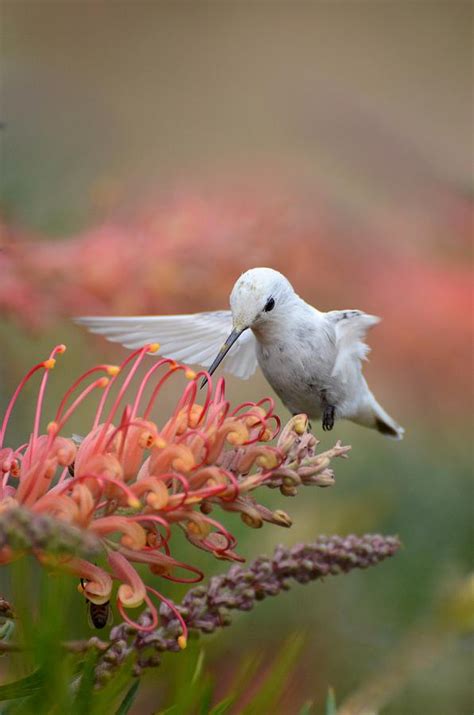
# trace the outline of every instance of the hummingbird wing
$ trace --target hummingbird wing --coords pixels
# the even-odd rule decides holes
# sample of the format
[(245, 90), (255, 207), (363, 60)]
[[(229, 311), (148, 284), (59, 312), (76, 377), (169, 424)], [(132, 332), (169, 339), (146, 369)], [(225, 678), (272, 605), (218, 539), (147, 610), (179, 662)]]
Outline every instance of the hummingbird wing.
[[(332, 311), (326, 314), (326, 318), (333, 324), (336, 347), (336, 358), (332, 374), (342, 382), (350, 380), (354, 373), (354, 363), (359, 366), (361, 360), (365, 359), (370, 349), (364, 341), (368, 330), (381, 321), (378, 317), (354, 310)], [(361, 395), (361, 400), (357, 412), (350, 416), (351, 420), (359, 424), (374, 428), (385, 435), (398, 440), (403, 439), (404, 429), (381, 407), (365, 382), (365, 395)]]
[[(169, 316), (96, 317), (83, 317), (75, 318), (75, 322), (88, 328), (91, 332), (103, 335), (110, 341), (119, 343), (128, 348), (138, 348), (155, 341), (160, 344), (159, 355), (177, 360), (186, 364), (196, 364), (208, 368), (232, 329), (232, 315), (230, 311), (214, 311), (200, 313)], [(223, 362), (224, 370), (242, 379), (246, 379), (254, 373), (257, 367), (256, 340), (252, 332), (248, 330), (243, 333), (230, 350)]]
[(349, 364), (353, 363), (354, 360), (364, 360), (371, 349), (364, 341), (368, 330), (375, 325), (380, 322), (380, 318), (357, 310), (342, 310), (340, 311), (331, 311), (326, 314), (328, 320), (333, 323), (335, 332), (336, 346), (336, 358), (332, 373), (332, 376), (339, 376), (343, 377)]

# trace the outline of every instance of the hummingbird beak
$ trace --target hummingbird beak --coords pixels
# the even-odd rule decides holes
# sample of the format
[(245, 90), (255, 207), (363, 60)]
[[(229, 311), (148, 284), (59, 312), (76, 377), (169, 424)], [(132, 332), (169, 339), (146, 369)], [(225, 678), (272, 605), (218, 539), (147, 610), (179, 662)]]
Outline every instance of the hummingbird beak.
[[(214, 360), (208, 370), (209, 375), (212, 375), (218, 367), (231, 348), (246, 328), (242, 329), (238, 329), (234, 328), (223, 344)], [(201, 389), (205, 386), (207, 382), (206, 376), (201, 383)]]

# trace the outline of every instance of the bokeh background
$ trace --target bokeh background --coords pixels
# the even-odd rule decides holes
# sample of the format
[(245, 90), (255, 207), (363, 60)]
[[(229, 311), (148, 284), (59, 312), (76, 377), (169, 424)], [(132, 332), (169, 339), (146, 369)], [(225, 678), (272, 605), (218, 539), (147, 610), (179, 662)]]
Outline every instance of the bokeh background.
[[(455, 601), (472, 564), (472, 253), (472, 3), (459, 1), (211, 2), (1, 0), (1, 69), (0, 402), (3, 406), (21, 375), (57, 341), (69, 346), (51, 381), (50, 411), (74, 374), (98, 360), (120, 360), (126, 351), (89, 336), (70, 322), (73, 315), (189, 312), (226, 307), (229, 290), (241, 271), (259, 264), (283, 270), (301, 295), (321, 309), (359, 308), (384, 317), (369, 339), (374, 352), (365, 370), (381, 402), (407, 428), (405, 441), (394, 444), (377, 434), (343, 423), (321, 438), (326, 447), (337, 437), (353, 445), (351, 460), (337, 464), (337, 484), (333, 489), (307, 492), (292, 500), (270, 493), (267, 502), (291, 512), (295, 524), (288, 532), (269, 526), (254, 532), (227, 518), (246, 558), (323, 533), (376, 531), (399, 533), (405, 549), (393, 560), (374, 570), (295, 590), (236, 619), (231, 629), (205, 641), (208, 665), (223, 690), (238, 660), (258, 649), (268, 661), (290, 632), (305, 631), (306, 643), (280, 711), (295, 714), (306, 699), (322, 703), (331, 684), (340, 703), (375, 677), (376, 687), (387, 692), (384, 714), (464, 715), (473, 711), (472, 654)], [(176, 655), (149, 678), (134, 712), (158, 710), (176, 673)], [(272, 392), (259, 374), (247, 382), (227, 379), (231, 400), (258, 399)], [(12, 423), (12, 439), (21, 441), (32, 415), (33, 404), (24, 398)], [(203, 555), (199, 562), (210, 574), (224, 568)], [(177, 395), (168, 395), (160, 407), (165, 416)], [(395, 674), (395, 685), (383, 680), (385, 669)]]

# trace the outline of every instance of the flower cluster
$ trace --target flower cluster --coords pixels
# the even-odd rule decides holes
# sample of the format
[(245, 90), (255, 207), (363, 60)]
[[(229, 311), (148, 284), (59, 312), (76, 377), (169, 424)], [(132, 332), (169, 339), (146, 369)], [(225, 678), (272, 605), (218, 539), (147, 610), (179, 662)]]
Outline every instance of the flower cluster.
[[(99, 542), (104, 556), (104, 566), (73, 554), (48, 548), (43, 527), (28, 529), (22, 543), (5, 537), (0, 544), (0, 563), (6, 564), (27, 548), (45, 565), (62, 566), (80, 579), (80, 590), (91, 603), (101, 606), (111, 599), (114, 580), (118, 582), (117, 607), (125, 621), (135, 628), (150, 631), (158, 626), (158, 611), (151, 597), (169, 603), (161, 593), (144, 583), (134, 564), (143, 564), (162, 578), (192, 584), (203, 577), (201, 570), (177, 560), (171, 555), (170, 540), (177, 526), (191, 543), (221, 559), (242, 560), (235, 551), (236, 538), (210, 514), (217, 508), (240, 513), (242, 520), (251, 527), (261, 527), (264, 521), (288, 527), (292, 522), (285, 512), (268, 510), (250, 495), (259, 486), (279, 487), (283, 494), (293, 495), (300, 484), (330, 485), (334, 479), (328, 465), (333, 456), (343, 456), (348, 448), (340, 446), (320, 455), (315, 455), (316, 439), (308, 433), (306, 416), (295, 416), (281, 434), (276, 446), (269, 445), (281, 427), (269, 398), (232, 408), (225, 398), (224, 381), (220, 378), (214, 388), (207, 372), (196, 373), (170, 359), (159, 359), (139, 378), (139, 369), (147, 353), (157, 352), (159, 345), (153, 344), (131, 353), (120, 366), (100, 365), (90, 369), (70, 385), (45, 431), (41, 431), (43, 404), (50, 371), (65, 347), (58, 345), (47, 359), (34, 366), (20, 383), (8, 405), (0, 430), (0, 525), (14, 519), (19, 506), (35, 519), (45, 515), (89, 533)], [(42, 372), (32, 432), (27, 442), (16, 449), (4, 446), (8, 423), (13, 407), (26, 382), (37, 372)], [(152, 412), (163, 385), (176, 374), (184, 374), (187, 383), (172, 415), (161, 425), (152, 419)], [(96, 390), (102, 390), (91, 429), (83, 438), (64, 436), (67, 424), (79, 405)], [(146, 604), (150, 617), (146, 622), (131, 619), (126, 611)], [(182, 630), (177, 642), (184, 648), (187, 627), (180, 613), (173, 609)], [(201, 403), (197, 402), (199, 380), (205, 376), (208, 381)], [(8, 534), (8, 528), (0, 528), (0, 533)]]
[[(231, 623), (231, 611), (250, 611), (257, 602), (290, 589), (292, 582), (303, 584), (332, 575), (347, 573), (352, 570), (369, 568), (394, 555), (401, 545), (398, 537), (367, 534), (363, 536), (319, 536), (314, 543), (297, 545), (291, 548), (277, 547), (272, 557), (260, 556), (246, 568), (234, 564), (227, 573), (213, 577), (208, 585), (199, 585), (188, 592), (181, 604), (176, 607), (189, 629), (204, 634), (209, 634)], [(103, 684), (132, 653), (135, 658), (134, 672), (137, 676), (146, 668), (160, 665), (162, 652), (177, 651), (176, 637), (181, 627), (173, 609), (164, 603), (160, 608), (161, 626), (152, 632), (136, 632), (125, 623), (115, 626), (111, 631), (109, 644), (95, 639), (73, 644), (76, 651), (94, 647), (105, 651), (99, 660), (96, 670), (97, 683)], [(141, 618), (145, 624), (151, 617), (149, 613), (144, 613)]]

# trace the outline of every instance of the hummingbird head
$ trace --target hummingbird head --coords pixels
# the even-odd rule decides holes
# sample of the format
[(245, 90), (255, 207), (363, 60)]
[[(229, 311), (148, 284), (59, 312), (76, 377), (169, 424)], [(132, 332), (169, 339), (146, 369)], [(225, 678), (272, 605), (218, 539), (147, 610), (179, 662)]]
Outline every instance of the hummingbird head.
[(250, 328), (259, 331), (268, 322), (282, 317), (285, 305), (295, 296), (294, 290), (288, 280), (282, 274), (275, 270), (263, 267), (251, 269), (243, 273), (235, 283), (230, 296), (230, 304), (233, 320), (233, 330), (227, 338), (209, 369), (209, 374), (213, 374), (232, 346), (244, 331)]
[(243, 273), (235, 283), (230, 296), (230, 305), (232, 313), (234, 329), (241, 332), (249, 328), (258, 327), (268, 320), (273, 320), (281, 314), (282, 307), (294, 293), (292, 286), (282, 274), (275, 270), (261, 267), (251, 269)]

